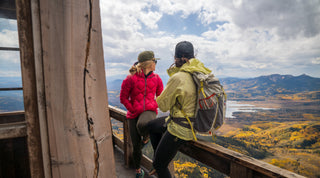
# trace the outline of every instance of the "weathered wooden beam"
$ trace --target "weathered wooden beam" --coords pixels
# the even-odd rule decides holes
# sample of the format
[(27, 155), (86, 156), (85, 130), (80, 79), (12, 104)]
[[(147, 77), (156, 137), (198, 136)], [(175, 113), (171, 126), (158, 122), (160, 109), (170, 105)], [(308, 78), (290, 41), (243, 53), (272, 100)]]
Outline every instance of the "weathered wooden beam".
[(0, 47), (0, 51), (19, 51), (20, 49), (19, 48), (9, 47)]
[(179, 151), (189, 156), (190, 157), (195, 159), (217, 170), (222, 173), (227, 174), (225, 175), (230, 175), (230, 160), (225, 159), (218, 155), (212, 152), (211, 148), (203, 146), (201, 147), (195, 142), (191, 142), (181, 147)]
[(110, 116), (108, 108), (107, 93), (102, 43), (101, 21), (99, 1), (77, 0), (41, 0), (39, 13), (41, 28), (41, 36), (43, 67), (45, 101), (50, 153), (50, 158), (52, 169), (52, 177), (116, 177), (115, 165), (113, 152)]
[(119, 121), (123, 122), (123, 127), (124, 145), (124, 149), (123, 147), (124, 153), (125, 165), (128, 167), (132, 168), (133, 166), (133, 156), (132, 158), (133, 147), (132, 142), (130, 137), (129, 124), (126, 118), (126, 112), (121, 109), (117, 108), (113, 106), (109, 105), (110, 116), (115, 119)]
[(19, 40), (20, 52), (21, 68), (24, 100), (25, 116), (27, 124), (27, 138), (30, 168), (31, 177), (44, 177), (44, 173), (43, 166), (41, 144), (39, 124), (37, 96), (35, 67), (33, 41), (31, 9), (30, 0), (16, 0), (16, 5), (17, 19)]
[(10, 123), (15, 122), (20, 122), (25, 121), (24, 111), (17, 111), (15, 112), (6, 112), (0, 113), (0, 124)]
[(215, 169), (227, 175), (232, 176), (239, 176), (239, 174), (237, 173), (242, 172), (246, 172), (240, 176), (243, 177), (249, 176), (256, 177), (283, 177), (302, 178), (303, 176), (297, 174), (281, 168), (272, 165), (262, 161), (257, 160), (253, 158), (234, 151), (228, 149), (223, 147), (209, 142), (197, 141), (192, 141), (188, 143), (188, 144), (181, 148), (181, 152), (182, 152), (191, 157), (210, 166)]
[(17, 88), (0, 88), (0, 91), (10, 91), (17, 90), (21, 90), (24, 88), (20, 87), (15, 87)]
[(45, 178), (51, 178), (52, 176), (50, 158), (49, 144), (48, 137), (48, 130), (46, 114), (45, 93), (44, 82), (43, 67), (42, 48), (41, 35), (40, 12), (39, 14), (40, 8), (39, 0), (31, 0), (31, 11), (32, 21), (34, 52), (35, 67), (36, 81), (37, 100), (38, 106), (38, 111), (39, 121), (41, 140), (42, 153), (44, 173)]
[(14, 123), (0, 124), (0, 139), (7, 139), (14, 138), (23, 137), (27, 136), (27, 132), (26, 123), (24, 122), (16, 122)]
[(124, 144), (123, 140), (122, 140), (118, 137), (115, 135), (111, 136), (113, 137), (113, 144), (118, 146), (121, 150), (124, 150)]
[(126, 120), (126, 112), (123, 110), (110, 105), (108, 105), (108, 106), (110, 113), (110, 117), (114, 118), (116, 120), (123, 122)]
[(123, 128), (124, 144), (124, 153), (125, 165), (128, 167), (133, 168), (133, 159), (132, 155), (133, 151), (133, 147), (130, 135), (129, 126), (128, 120), (126, 118), (123, 123)]

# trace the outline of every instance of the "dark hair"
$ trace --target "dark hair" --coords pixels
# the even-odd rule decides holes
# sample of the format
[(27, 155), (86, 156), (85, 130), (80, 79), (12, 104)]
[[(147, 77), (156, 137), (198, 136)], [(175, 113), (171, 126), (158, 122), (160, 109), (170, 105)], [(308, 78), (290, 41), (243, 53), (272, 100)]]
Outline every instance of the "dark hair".
[(182, 41), (178, 43), (175, 48), (175, 58), (185, 58), (189, 59), (194, 58), (194, 49), (192, 43), (191, 43), (187, 41)]

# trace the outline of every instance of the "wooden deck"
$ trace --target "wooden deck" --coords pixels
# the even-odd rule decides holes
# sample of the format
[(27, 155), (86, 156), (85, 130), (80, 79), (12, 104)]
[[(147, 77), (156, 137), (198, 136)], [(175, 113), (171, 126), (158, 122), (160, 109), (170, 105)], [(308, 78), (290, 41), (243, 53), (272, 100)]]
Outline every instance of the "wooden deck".
[[(116, 172), (117, 178), (134, 178), (135, 176), (135, 169), (129, 168), (125, 165), (124, 157), (124, 153), (119, 147), (115, 146), (114, 147), (114, 152), (116, 168)], [(149, 176), (148, 174), (148, 170), (146, 168), (142, 167), (144, 169), (145, 173), (145, 178), (157, 178), (154, 176)]]

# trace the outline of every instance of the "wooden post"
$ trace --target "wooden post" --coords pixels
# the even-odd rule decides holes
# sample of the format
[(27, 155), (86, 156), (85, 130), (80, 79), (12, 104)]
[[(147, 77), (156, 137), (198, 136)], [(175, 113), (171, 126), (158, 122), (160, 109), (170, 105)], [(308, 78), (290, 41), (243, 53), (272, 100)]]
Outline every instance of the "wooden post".
[(37, 178), (37, 177), (41, 178), (44, 177), (41, 146), (40, 135), (37, 98), (36, 83), (35, 65), (33, 49), (32, 23), (31, 16), (31, 11), (30, 0), (16, 0), (16, 6), (18, 29), (20, 50), (21, 68), (23, 89), (24, 103), (25, 113), (25, 117), (27, 124), (27, 138), (31, 177)]
[(235, 178), (251, 178), (253, 177), (252, 172), (251, 170), (246, 168), (246, 167), (236, 163), (232, 162), (230, 168), (230, 177)]
[(132, 155), (133, 151), (133, 147), (130, 135), (129, 128), (129, 124), (127, 119), (125, 119), (123, 123), (123, 125), (124, 131), (123, 129), (124, 135), (124, 153), (125, 165), (130, 168), (133, 168), (133, 159)]
[[(44, 177), (42, 154), (49, 155), (41, 151), (40, 129), (43, 134), (42, 142), (44, 147), (49, 141), (49, 146), (46, 150), (50, 152), (49, 162), (45, 166), (51, 165), (51, 172), (46, 172), (46, 177), (67, 177), (116, 177), (112, 141), (112, 136), (108, 105), (102, 43), (102, 37), (100, 17), (99, 1), (85, 0), (49, 0), (33, 1), (33, 24), (31, 19), (30, 0), (16, 0), (17, 8), (22, 73), (27, 127), (31, 177)], [(44, 121), (39, 129), (39, 115)], [(38, 34), (36, 37), (31, 34)], [(35, 58), (38, 59), (35, 65)]]
[(44, 82), (46, 113), (47, 118), (50, 156), (52, 171), (52, 177), (116, 177), (112, 141), (112, 135), (108, 107), (102, 43), (102, 36), (100, 20), (100, 16), (99, 1), (85, 0), (41, 0), (39, 9), (40, 16)]
[(43, 72), (42, 52), (41, 33), (40, 25), (39, 8), (39, 1), (37, 0), (31, 0), (31, 12), (33, 32), (34, 50), (35, 69), (36, 79), (37, 96), (38, 110), (39, 123), (40, 129), (41, 143), (43, 163), (44, 174), (45, 178), (51, 178), (52, 173), (51, 172), (51, 168), (49, 148), (48, 133), (46, 114), (45, 97), (44, 79)]

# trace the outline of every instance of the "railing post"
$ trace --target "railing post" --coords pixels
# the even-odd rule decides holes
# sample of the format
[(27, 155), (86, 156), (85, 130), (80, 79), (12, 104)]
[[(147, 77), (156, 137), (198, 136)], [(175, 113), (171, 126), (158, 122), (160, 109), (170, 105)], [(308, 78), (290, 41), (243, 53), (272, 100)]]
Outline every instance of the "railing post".
[(132, 143), (129, 130), (129, 123), (127, 119), (125, 119), (123, 123), (123, 125), (124, 131), (123, 129), (124, 135), (124, 154), (125, 164), (126, 166), (131, 168), (132, 166), (133, 168), (133, 159), (132, 155), (133, 149)]
[(232, 162), (230, 168), (230, 177), (233, 178), (251, 178), (253, 177), (252, 172), (252, 170), (248, 169), (244, 166), (241, 165), (234, 162)]

